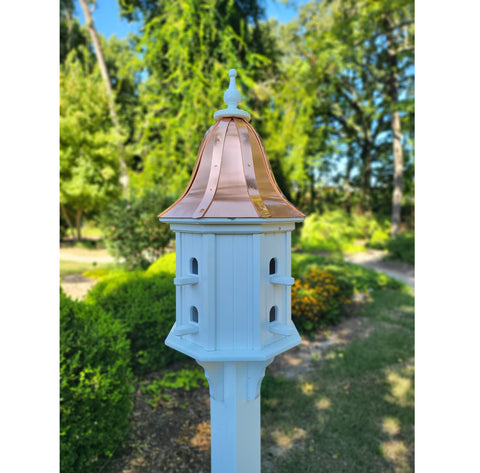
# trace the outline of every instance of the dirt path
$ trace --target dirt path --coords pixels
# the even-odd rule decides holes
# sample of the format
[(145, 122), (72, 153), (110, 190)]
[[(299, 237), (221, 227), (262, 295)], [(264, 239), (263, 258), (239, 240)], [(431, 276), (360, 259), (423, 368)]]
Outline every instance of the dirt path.
[(112, 263), (116, 260), (110, 255), (106, 249), (97, 249), (75, 248), (60, 248), (60, 260), (80, 262)]
[[(82, 263), (112, 263), (116, 260), (104, 249), (68, 248), (60, 248), (60, 252), (59, 256), (61, 261), (68, 261)], [(97, 281), (93, 279), (85, 277), (80, 274), (68, 274), (61, 277), (61, 286), (65, 293), (73, 299), (82, 300)]]
[(370, 249), (365, 252), (362, 252), (344, 255), (344, 260), (351, 263), (357, 264), (366, 268), (373, 269), (378, 272), (382, 272), (393, 278), (398, 279), (404, 282), (414, 289), (415, 285), (415, 275), (414, 266), (407, 263), (383, 261), (387, 253), (388, 252), (381, 250)]
[(302, 337), (301, 344), (276, 357), (268, 369), (272, 375), (284, 376), (288, 379), (296, 378), (300, 375), (315, 369), (315, 361), (320, 360), (327, 350), (346, 344), (354, 339), (363, 339), (367, 338), (373, 329), (372, 325), (366, 319), (350, 316), (335, 326), (318, 332), (313, 339)]
[(81, 275), (77, 274), (71, 274), (62, 276), (61, 281), (61, 286), (66, 295), (76, 300), (83, 300), (86, 296), (89, 290), (96, 284), (97, 280), (85, 277)]

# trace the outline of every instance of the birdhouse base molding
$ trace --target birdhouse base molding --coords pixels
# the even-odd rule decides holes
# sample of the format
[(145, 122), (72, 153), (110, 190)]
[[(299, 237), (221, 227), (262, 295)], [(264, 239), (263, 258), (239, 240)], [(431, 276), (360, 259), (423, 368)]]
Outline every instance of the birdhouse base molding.
[(225, 349), (219, 350), (207, 350), (199, 345), (177, 334), (176, 322), (165, 341), (166, 345), (195, 359), (200, 363), (204, 362), (243, 361), (266, 361), (300, 344), (301, 338), (293, 324), (288, 328), (291, 328), (293, 333), (284, 336), (264, 347), (256, 350), (239, 350), (241, 349), (229, 350)]

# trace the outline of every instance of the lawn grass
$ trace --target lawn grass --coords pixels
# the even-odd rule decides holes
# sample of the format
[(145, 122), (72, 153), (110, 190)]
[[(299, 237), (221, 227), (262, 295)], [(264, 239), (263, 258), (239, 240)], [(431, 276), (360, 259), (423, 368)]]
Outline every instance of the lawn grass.
[(83, 262), (64, 260), (60, 260), (60, 276), (72, 274), (82, 274), (88, 271), (99, 270), (112, 271), (120, 266), (116, 263), (103, 263), (87, 262)]
[(332, 350), (316, 363), (316, 369), (295, 380), (274, 377), (267, 374), (262, 385), (262, 459), (264, 472), (295, 473), (381, 473), (386, 472), (413, 473), (414, 429), (414, 351), (413, 296), (409, 290), (382, 289), (371, 294), (372, 301), (359, 313), (371, 326), (370, 335), (364, 339), (357, 339), (346, 345)]

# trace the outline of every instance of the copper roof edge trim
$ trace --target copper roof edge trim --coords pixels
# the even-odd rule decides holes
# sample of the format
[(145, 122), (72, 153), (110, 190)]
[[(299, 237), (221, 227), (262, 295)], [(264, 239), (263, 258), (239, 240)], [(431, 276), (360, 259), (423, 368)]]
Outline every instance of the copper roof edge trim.
[(209, 225), (209, 224), (218, 225), (223, 223), (227, 225), (236, 224), (250, 224), (254, 225), (261, 224), (272, 224), (298, 222), (302, 222), (306, 218), (298, 216), (300, 217), (206, 217), (202, 218), (186, 217), (165, 217), (159, 218), (160, 222), (169, 223)]
[(258, 134), (250, 123), (246, 122), (247, 126), (252, 130), (255, 137), (259, 145), (263, 159), (264, 159), (264, 163), (268, 172), (267, 173), (270, 181), (275, 190), (277, 191), (280, 198), (292, 209), (301, 216), (306, 217), (306, 215), (301, 212), (292, 205), (285, 197), (279, 187), (273, 175), (273, 171), (272, 171), (270, 163), (264, 147)]
[(179, 204), (189, 192), (191, 188), (196, 177), (202, 156), (210, 136), (218, 125), (220, 121), (216, 121), (210, 128), (207, 134), (204, 138), (197, 154), (197, 158), (191, 175), (190, 180), (185, 190), (181, 196), (169, 207), (160, 214), (159, 214), (157, 218), (160, 218), (171, 210)]
[[(218, 184), (222, 167), (225, 143), (229, 125), (232, 120), (231, 118), (218, 120), (216, 128), (220, 128), (222, 123), (224, 123), (224, 129), (220, 139), (220, 143), (214, 143), (212, 153), (212, 157), (209, 175), (204, 194), (199, 203), (193, 212), (193, 215), (200, 214), (192, 218), (201, 219), (207, 212), (215, 198), (218, 188)], [(216, 156), (216, 152), (219, 157), (218, 160), (218, 170), (214, 175), (213, 170), (214, 159)], [(208, 201), (208, 190), (211, 184), (213, 191)]]

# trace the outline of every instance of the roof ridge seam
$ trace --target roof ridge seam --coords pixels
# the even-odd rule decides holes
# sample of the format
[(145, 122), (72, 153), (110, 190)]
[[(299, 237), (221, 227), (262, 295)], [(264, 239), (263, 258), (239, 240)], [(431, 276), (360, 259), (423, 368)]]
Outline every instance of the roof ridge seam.
[[(214, 156), (212, 156), (212, 162), (210, 166), (210, 170), (206, 188), (203, 196), (193, 213), (194, 218), (202, 218), (206, 214), (212, 203), (214, 199), (218, 189), (218, 183), (220, 175), (223, 160), (224, 150), (228, 128), (232, 119), (230, 119), (226, 125), (223, 131), (221, 138), (222, 143), (221, 146), (221, 151), (219, 154), (218, 169), (215, 174), (212, 173), (213, 169)], [(210, 185), (215, 188), (213, 193), (210, 198), (206, 206), (209, 190)], [(226, 122), (228, 120), (220, 120), (218, 127), (219, 129), (221, 124)], [(200, 213), (202, 215), (195, 215)]]
[[(248, 169), (247, 171), (248, 164), (245, 160), (245, 156), (243, 143), (241, 137), (241, 130), (237, 124), (237, 120), (234, 120), (238, 135), (240, 143), (240, 151), (244, 173), (243, 175), (245, 182), (248, 195), (251, 203), (254, 209), (258, 216), (266, 218), (271, 217), (271, 213), (268, 209), (258, 189), (258, 185), (256, 188), (250, 188), (247, 177)], [(257, 176), (255, 172), (255, 167), (253, 163), (253, 159), (252, 157), (251, 171), (253, 174), (253, 178), (256, 184), (257, 182)], [(246, 133), (250, 142), (250, 137), (248, 132), (248, 128), (246, 128)], [(247, 126), (249, 124), (244, 120), (242, 120)], [(255, 196), (252, 195), (253, 192)]]

